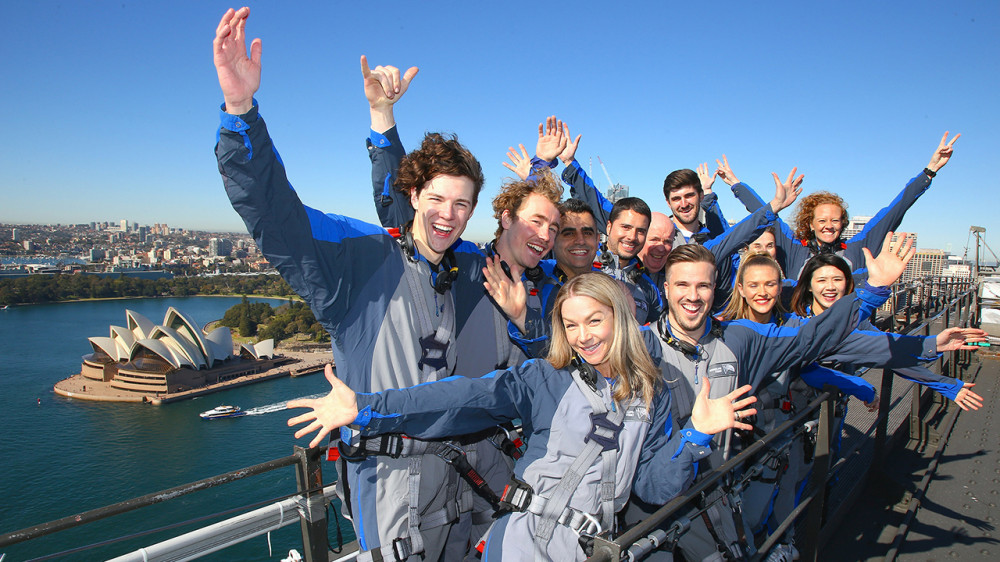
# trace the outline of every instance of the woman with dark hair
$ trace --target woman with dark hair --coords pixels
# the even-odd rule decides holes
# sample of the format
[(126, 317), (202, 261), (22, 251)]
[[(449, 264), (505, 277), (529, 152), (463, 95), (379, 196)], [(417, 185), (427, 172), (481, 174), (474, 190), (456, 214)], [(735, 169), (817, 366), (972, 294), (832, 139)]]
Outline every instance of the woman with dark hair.
[[(899, 227), (905, 213), (930, 186), (931, 181), (950, 159), (955, 141), (959, 138), (960, 133), (950, 140), (946, 131), (925, 168), (915, 177), (908, 182), (906, 186), (889, 205), (880, 210), (859, 233), (849, 239), (844, 239), (842, 235), (848, 223), (847, 205), (839, 195), (828, 192), (813, 193), (801, 199), (794, 221), (794, 230), (781, 220), (777, 219), (781, 231), (777, 237), (777, 244), (784, 261), (784, 270), (794, 278), (799, 275), (804, 264), (811, 257), (818, 254), (831, 253), (839, 255), (848, 261), (850, 270), (854, 271), (864, 267), (862, 249), (879, 243), (886, 233)], [(753, 190), (734, 176), (726, 160), (718, 163), (719, 167), (717, 173), (733, 190), (734, 194), (746, 207), (749, 212), (753, 212), (765, 203)]]
[[(915, 358), (928, 361), (937, 359), (940, 353), (962, 349), (975, 351), (979, 347), (965, 343), (986, 341), (986, 332), (975, 328), (949, 328), (934, 336), (923, 337), (907, 336), (882, 332), (866, 320), (857, 333), (865, 338), (857, 341), (847, 340), (837, 350), (842, 351), (852, 347), (857, 347), (856, 359), (851, 359), (852, 354), (825, 357), (838, 363), (838, 369), (852, 372), (861, 367), (893, 368), (896, 374), (933, 389), (957, 403), (963, 409), (978, 409), (982, 404), (982, 398), (969, 389), (973, 384), (938, 375), (921, 366), (907, 366)], [(787, 322), (800, 324), (821, 313), (854, 288), (849, 264), (840, 257), (832, 254), (820, 254), (810, 259), (805, 265), (792, 296), (791, 308), (793, 315)], [(913, 353), (913, 343), (922, 341), (923, 353)], [(889, 357), (879, 356), (889, 351)]]
[(695, 476), (695, 463), (708, 454), (711, 435), (732, 428), (752, 428), (739, 420), (755, 413), (754, 398), (739, 399), (750, 389), (749, 385), (710, 401), (707, 377), (694, 405), (690, 422), (679, 431), (673, 431), (670, 413), (670, 394), (648, 352), (644, 338), (618, 282), (600, 273), (585, 273), (568, 280), (553, 303), (551, 345), (547, 358), (479, 378), (453, 377), (408, 388), (357, 395), (326, 369), (333, 390), (324, 399), (291, 401), (288, 406), (311, 408), (308, 413), (289, 419), (289, 425), (308, 424), (294, 434), (298, 438), (315, 431), (311, 446), (317, 446), (330, 431), (342, 426), (341, 442), (349, 446), (357, 437), (402, 433), (425, 440), (482, 431), (506, 420), (521, 419), (528, 438), (525, 454), (515, 463), (514, 476), (499, 502), (500, 513), (483, 542), (483, 560), (581, 560), (586, 558), (580, 539), (614, 531), (614, 516), (633, 492), (650, 502), (666, 503), (689, 485)]

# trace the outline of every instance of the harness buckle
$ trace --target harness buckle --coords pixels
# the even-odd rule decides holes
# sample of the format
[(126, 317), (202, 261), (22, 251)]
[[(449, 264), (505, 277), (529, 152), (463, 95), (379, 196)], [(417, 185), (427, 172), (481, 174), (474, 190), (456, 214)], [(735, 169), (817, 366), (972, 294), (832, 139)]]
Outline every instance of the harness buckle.
[(607, 413), (599, 414), (592, 412), (590, 415), (592, 426), (590, 433), (585, 437), (584, 442), (594, 441), (601, 446), (603, 451), (618, 450), (619, 446), (618, 440), (622, 425), (616, 425), (607, 418)]
[(510, 481), (505, 487), (498, 503), (498, 508), (495, 517), (499, 517), (510, 512), (524, 512), (530, 504), (533, 496), (533, 490), (530, 485), (512, 476)]
[(412, 553), (412, 551), (409, 537), (403, 537), (397, 538), (392, 542), (392, 549), (396, 562), (403, 562), (407, 560)]

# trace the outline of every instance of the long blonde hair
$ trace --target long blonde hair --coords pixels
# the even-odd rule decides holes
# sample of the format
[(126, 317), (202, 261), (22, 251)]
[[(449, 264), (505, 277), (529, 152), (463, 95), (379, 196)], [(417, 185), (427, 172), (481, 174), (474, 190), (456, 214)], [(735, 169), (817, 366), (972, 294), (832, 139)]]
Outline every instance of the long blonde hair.
[[(747, 299), (739, 293), (738, 286), (743, 285), (746, 270), (751, 267), (758, 266), (771, 266), (775, 271), (780, 285), (783, 275), (780, 265), (769, 255), (764, 253), (744, 254), (736, 274), (736, 288), (733, 292), (727, 305), (720, 315), (722, 320), (753, 319), (752, 310)], [(772, 314), (779, 316), (785, 311), (781, 301), (780, 290)]]
[(612, 309), (614, 322), (613, 337), (608, 354), (608, 361), (617, 381), (613, 397), (618, 403), (634, 397), (639, 397), (649, 406), (661, 381), (660, 370), (653, 364), (636, 320), (631, 311), (624, 292), (616, 280), (602, 273), (588, 272), (570, 279), (559, 291), (553, 304), (551, 344), (547, 359), (555, 368), (564, 369), (570, 364), (575, 354), (569, 344), (563, 322), (562, 306), (568, 298), (584, 295)]

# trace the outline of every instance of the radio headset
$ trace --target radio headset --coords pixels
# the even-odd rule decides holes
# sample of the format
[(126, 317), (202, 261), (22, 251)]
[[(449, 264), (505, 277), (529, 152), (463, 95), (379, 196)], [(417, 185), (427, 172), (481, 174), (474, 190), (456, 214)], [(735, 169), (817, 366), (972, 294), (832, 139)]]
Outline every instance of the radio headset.
[(587, 383), (590, 388), (596, 392), (597, 388), (598, 372), (594, 367), (585, 361), (576, 354), (575, 353), (571, 361), (571, 365), (580, 372), (581, 378)]
[[(453, 249), (448, 247), (443, 256), (439, 265), (429, 264), (431, 268), (437, 274), (431, 276), (431, 285), (438, 294), (445, 294), (451, 287), (458, 276), (458, 267)], [(409, 223), (399, 230), (399, 236), (395, 239), (411, 262), (417, 262), (416, 250), (411, 229), (411, 223)]]
[[(699, 359), (702, 346), (690, 343), (679, 339), (673, 336), (667, 328), (665, 320), (669, 312), (665, 311), (658, 320), (658, 329), (661, 338), (667, 345), (694, 360)], [(711, 324), (710, 334), (717, 338), (722, 336), (722, 326), (715, 318), (711, 318)]]
[(839, 251), (846, 250), (846, 243), (839, 239), (837, 241), (830, 243), (822, 242), (815, 238), (813, 238), (807, 241), (803, 240), (802, 243), (804, 246), (808, 247), (812, 254), (834, 254)]

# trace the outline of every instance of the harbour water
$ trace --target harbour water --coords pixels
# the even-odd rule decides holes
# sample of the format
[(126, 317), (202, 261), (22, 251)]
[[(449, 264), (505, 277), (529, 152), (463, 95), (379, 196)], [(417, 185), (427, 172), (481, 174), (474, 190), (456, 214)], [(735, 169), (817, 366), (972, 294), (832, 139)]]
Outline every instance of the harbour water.
[[(99, 403), (64, 398), (51, 391), (54, 383), (80, 370), (81, 356), (91, 351), (87, 336), (106, 336), (110, 325), (125, 325), (125, 308), (133, 309), (158, 323), (171, 305), (187, 313), (201, 325), (221, 317), (226, 309), (240, 301), (239, 297), (191, 297), (76, 302), (14, 307), (0, 311), (0, 404), (5, 421), (0, 445), (0, 530), (8, 532), (292, 454), (295, 441), (285, 423), (290, 414), (279, 406), (289, 399), (326, 392), (328, 385), (321, 375), (287, 378), (236, 388), (198, 399), (160, 406), (143, 404)], [(6, 562), (26, 560), (294, 493), (294, 469), (288, 468), (204, 491), (76, 529), (2, 549)], [(298, 524), (271, 533), (272, 554), (265, 536), (209, 556), (214, 560), (278, 560), (301, 544)], [(203, 522), (63, 557), (59, 560), (93, 560), (113, 557), (207, 524)], [(256, 415), (205, 422), (197, 414), (220, 404), (232, 404), (255, 410)], [(332, 481), (332, 465), (324, 466), (327, 482)], [(337, 531), (331, 523), (331, 542), (335, 544)], [(350, 536), (350, 524), (341, 521), (343, 530)]]

